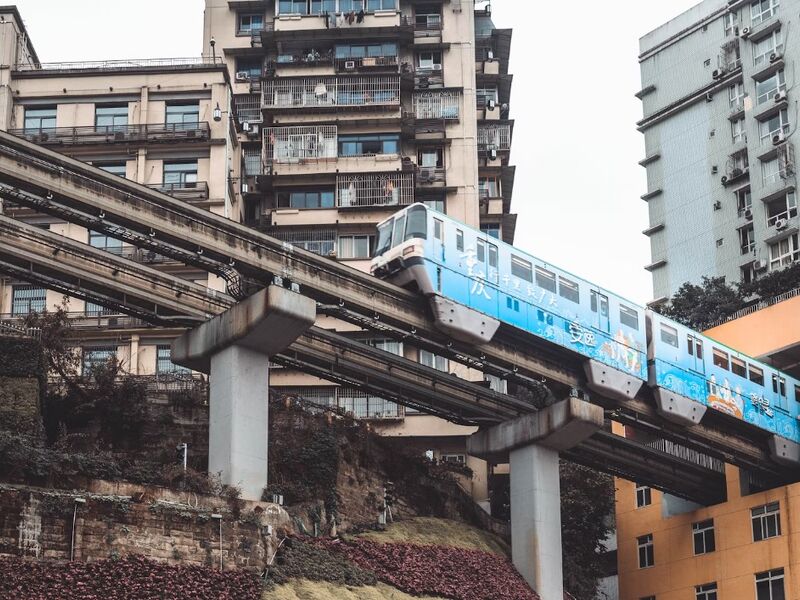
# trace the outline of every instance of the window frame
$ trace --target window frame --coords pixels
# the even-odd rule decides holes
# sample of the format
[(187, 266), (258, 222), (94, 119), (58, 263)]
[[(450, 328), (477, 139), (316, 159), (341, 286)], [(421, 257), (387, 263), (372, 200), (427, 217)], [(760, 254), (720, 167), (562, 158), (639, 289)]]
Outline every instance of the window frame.
[(651, 568), (655, 565), (654, 550), (654, 541), (653, 534), (649, 533), (636, 538), (637, 542), (638, 566), (639, 569)]
[(711, 553), (716, 551), (716, 537), (714, 520), (712, 518), (692, 523), (692, 530), (693, 552), (695, 556), (698, 556)]
[(780, 503), (778, 500), (751, 508), (752, 539), (754, 543), (767, 540), (781, 536), (781, 526)]
[(652, 504), (652, 490), (649, 486), (637, 484), (635, 485), (636, 507), (637, 509), (646, 507)]
[[(776, 270), (800, 260), (800, 246), (798, 246), (798, 234), (795, 233), (770, 244), (769, 243), (770, 259), (769, 267), (771, 271)], [(786, 250), (781, 249), (781, 245), (786, 242)], [(773, 251), (777, 248), (777, 253)]]

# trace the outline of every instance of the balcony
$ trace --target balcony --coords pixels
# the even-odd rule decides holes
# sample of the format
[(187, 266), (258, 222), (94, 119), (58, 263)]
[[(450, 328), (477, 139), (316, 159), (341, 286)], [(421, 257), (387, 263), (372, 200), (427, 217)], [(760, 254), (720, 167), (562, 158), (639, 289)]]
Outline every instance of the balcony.
[(310, 110), (318, 112), (337, 112), (343, 109), (350, 110), (385, 110), (400, 109), (400, 76), (361, 76), (341, 77), (319, 76), (321, 77), (280, 78), (264, 82), (262, 101), (262, 107), (272, 112), (285, 111)]
[(412, 173), (395, 173), (343, 174), (336, 176), (336, 204), (340, 208), (393, 207), (406, 206), (414, 203), (414, 178)]
[(458, 121), (460, 117), (461, 94), (461, 90), (436, 90), (434, 91), (415, 91), (413, 98), (413, 115), (416, 120), (441, 120)]
[(512, 124), (510, 123), (485, 124), (479, 124), (478, 129), (477, 141), (479, 153), (486, 153), (492, 149), (499, 151), (510, 151), (511, 147), (512, 128)]
[(442, 66), (438, 64), (431, 68), (423, 68), (417, 67), (414, 73), (414, 85), (416, 89), (435, 89), (444, 87), (444, 80)]
[(200, 201), (209, 199), (209, 187), (207, 183), (202, 181), (190, 182), (175, 182), (147, 184), (147, 187), (153, 188), (178, 199), (189, 201)]
[(413, 37), (413, 25), (410, 19), (395, 10), (382, 11), (365, 13), (360, 22), (357, 16), (351, 21), (342, 15), (337, 16), (332, 13), (327, 15), (283, 14), (266, 23), (261, 39), (263, 47), (275, 47), (280, 43), (293, 38), (299, 33), (308, 41), (318, 41), (365, 38), (376, 39), (386, 39), (400, 36), (409, 40)]
[(130, 144), (161, 143), (181, 141), (202, 142), (210, 140), (211, 136), (209, 122), (196, 122), (194, 123), (171, 123), (128, 125), (70, 127), (9, 129), (9, 133), (41, 145), (50, 146), (103, 145), (119, 143)]
[(377, 56), (375, 57), (362, 57), (340, 58), (334, 59), (334, 65), (337, 72), (357, 72), (384, 71), (399, 72), (400, 65), (398, 56)]

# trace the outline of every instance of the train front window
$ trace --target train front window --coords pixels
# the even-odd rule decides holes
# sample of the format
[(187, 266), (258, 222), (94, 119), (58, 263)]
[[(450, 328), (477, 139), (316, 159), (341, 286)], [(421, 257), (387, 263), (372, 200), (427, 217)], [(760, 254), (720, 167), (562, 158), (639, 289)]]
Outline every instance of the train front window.
[(378, 256), (389, 250), (392, 246), (392, 237), (393, 219), (378, 226), (378, 237), (375, 255)]
[(417, 206), (409, 209), (407, 213), (407, 221), (406, 232), (404, 240), (408, 240), (414, 238), (423, 239), (427, 239), (427, 209), (423, 206)]
[(392, 242), (392, 247), (396, 247), (403, 241), (404, 237), (404, 232), (406, 220), (406, 215), (401, 215), (396, 217), (394, 223)]

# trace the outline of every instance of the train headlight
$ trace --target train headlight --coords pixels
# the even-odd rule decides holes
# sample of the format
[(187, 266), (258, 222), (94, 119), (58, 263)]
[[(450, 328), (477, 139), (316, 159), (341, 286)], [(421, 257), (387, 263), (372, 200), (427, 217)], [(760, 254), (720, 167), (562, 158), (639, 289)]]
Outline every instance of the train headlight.
[(403, 249), (403, 253), (402, 251), (403, 256), (407, 256), (412, 254), (417, 251), (418, 251), (418, 247), (415, 245), (410, 245)]

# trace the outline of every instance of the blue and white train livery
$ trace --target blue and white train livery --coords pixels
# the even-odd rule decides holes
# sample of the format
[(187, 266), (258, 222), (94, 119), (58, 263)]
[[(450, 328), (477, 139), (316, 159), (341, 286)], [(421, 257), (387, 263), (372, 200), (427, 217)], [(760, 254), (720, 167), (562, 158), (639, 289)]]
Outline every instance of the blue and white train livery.
[(643, 384), (652, 387), (660, 414), (673, 421), (688, 425), (699, 422), (707, 408), (722, 411), (794, 442), (800, 441), (795, 395), (800, 393), (800, 382), (768, 366), (745, 356), (679, 324), (541, 260), (421, 204), (411, 205), (378, 225), (378, 238), (372, 273), (404, 286), (417, 288), (429, 298), (436, 325), (454, 339), (477, 344), (488, 343), (501, 323), (513, 326), (583, 356), (589, 388), (616, 397), (634, 397)]

